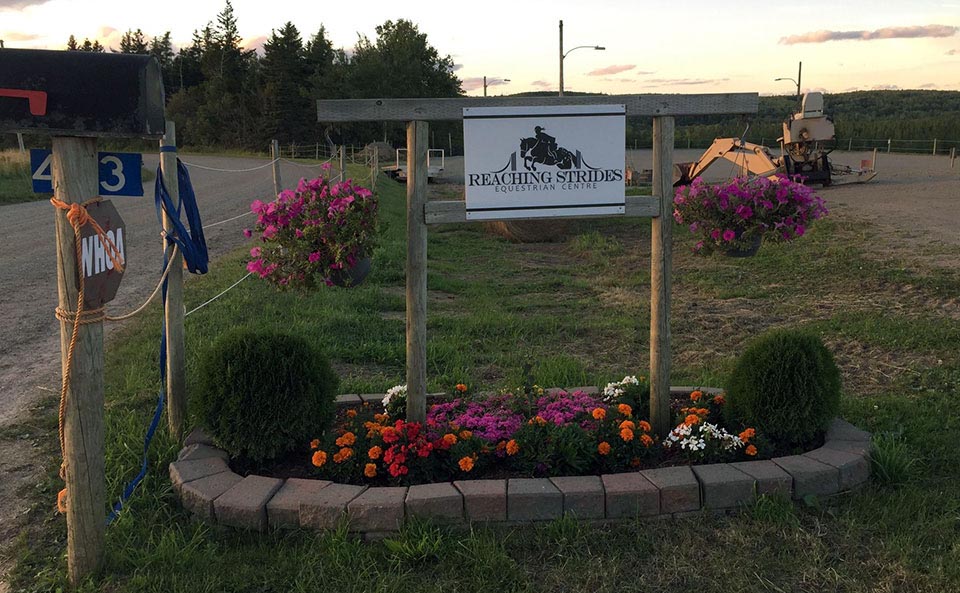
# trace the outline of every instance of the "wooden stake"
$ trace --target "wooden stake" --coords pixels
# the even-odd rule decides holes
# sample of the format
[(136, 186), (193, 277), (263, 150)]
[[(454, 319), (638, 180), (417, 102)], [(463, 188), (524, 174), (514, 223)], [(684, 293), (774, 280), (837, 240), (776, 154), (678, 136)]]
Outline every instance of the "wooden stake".
[(426, 422), (426, 315), (427, 293), (427, 230), (423, 211), (427, 200), (427, 175), (428, 123), (423, 121), (412, 121), (407, 124), (407, 251), (406, 274), (406, 336), (407, 420), (411, 422)]
[[(75, 586), (100, 570), (103, 561), (106, 508), (105, 501), (104, 388), (103, 321), (80, 325), (77, 341), (74, 348), (70, 381), (67, 389), (64, 421), (64, 460), (66, 464), (65, 478), (67, 493), (67, 551), (69, 580)], [(53, 137), (52, 142), (52, 167), (54, 194), (66, 203), (80, 203), (95, 197), (99, 194), (97, 144), (95, 138)], [(61, 309), (73, 311), (77, 306), (79, 270), (76, 255), (75, 234), (64, 210), (56, 209), (58, 302)], [(73, 322), (61, 322), (61, 354), (63, 373), (67, 373), (67, 358), (73, 327)]]
[(280, 166), (280, 149), (278, 140), (273, 139), (271, 145), (271, 157), (273, 161), (273, 175), (275, 194), (278, 196), (282, 189)]
[(379, 149), (375, 149), (373, 155), (373, 170), (371, 184), (371, 191), (376, 191), (377, 182), (379, 174)]
[[(172, 257), (174, 261), (171, 266), (167, 279), (167, 296), (164, 310), (166, 338), (166, 386), (168, 427), (171, 435), (179, 444), (187, 415), (186, 389), (182, 254), (178, 251), (173, 255), (173, 245), (164, 240), (165, 261)], [(177, 153), (162, 150), (160, 156), (161, 173), (170, 197), (174, 204), (179, 204), (180, 200), (177, 170)], [(161, 149), (168, 147), (176, 148), (176, 135), (174, 121), (166, 120), (166, 133), (160, 143)], [(163, 227), (165, 231), (172, 232), (174, 227), (171, 218), (164, 212)]]
[(670, 316), (671, 286), (673, 210), (673, 187), (672, 183), (674, 130), (674, 118), (669, 116), (653, 118), (653, 190), (660, 198), (660, 216), (652, 218), (651, 275), (650, 371), (650, 415), (655, 433), (664, 438), (670, 430), (670, 383), (671, 341)]
[(956, 147), (952, 147), (954, 148), (951, 148), (950, 159), (950, 165), (951, 169), (954, 168), (954, 165), (956, 157)]
[(875, 148), (873, 149), (872, 168), (874, 171), (878, 171), (877, 166), (878, 150), (879, 149)]
[(934, 155), (934, 157), (937, 153), (937, 144), (938, 140), (935, 138), (933, 141), (933, 146), (932, 155)]
[(346, 149), (344, 145), (341, 145), (339, 152), (339, 174), (341, 182), (345, 181), (346, 177)]

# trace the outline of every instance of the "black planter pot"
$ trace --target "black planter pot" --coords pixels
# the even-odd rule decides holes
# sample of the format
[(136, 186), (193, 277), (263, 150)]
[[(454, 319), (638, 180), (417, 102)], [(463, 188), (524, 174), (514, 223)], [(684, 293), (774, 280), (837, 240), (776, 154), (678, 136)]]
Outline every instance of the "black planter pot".
[(361, 284), (370, 273), (372, 266), (372, 262), (370, 257), (366, 257), (361, 259), (351, 268), (347, 270), (337, 270), (331, 273), (330, 280), (334, 285), (342, 287), (355, 287)]
[(754, 236), (752, 243), (745, 248), (729, 249), (723, 252), (725, 256), (738, 258), (749, 257), (756, 255), (762, 243), (762, 235)]

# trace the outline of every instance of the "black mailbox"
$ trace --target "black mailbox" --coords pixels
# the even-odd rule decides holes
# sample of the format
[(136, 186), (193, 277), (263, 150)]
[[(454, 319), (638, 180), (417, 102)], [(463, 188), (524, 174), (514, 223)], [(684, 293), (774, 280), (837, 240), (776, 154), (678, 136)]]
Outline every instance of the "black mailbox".
[(0, 132), (27, 132), (69, 136), (157, 137), (165, 132), (164, 95), (160, 66), (154, 57), (142, 55), (63, 51), (0, 49)]

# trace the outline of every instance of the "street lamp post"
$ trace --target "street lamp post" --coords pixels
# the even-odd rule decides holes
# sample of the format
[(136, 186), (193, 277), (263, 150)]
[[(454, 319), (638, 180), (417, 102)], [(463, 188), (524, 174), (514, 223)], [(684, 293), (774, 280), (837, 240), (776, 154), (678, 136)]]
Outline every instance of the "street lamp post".
[(798, 72), (798, 76), (796, 80), (786, 77), (775, 78), (775, 81), (779, 81), (788, 80), (795, 83), (797, 88), (797, 97), (798, 105), (802, 106), (801, 85), (802, 62), (799, 62)]
[[(488, 83), (487, 76), (483, 76), (483, 96), (487, 98), (487, 91)], [(511, 82), (511, 79), (497, 79), (495, 78), (490, 80), (490, 84)]]
[(561, 19), (559, 22), (559, 96), (564, 96), (564, 60), (567, 55), (575, 50), (583, 48), (591, 48), (595, 50), (605, 50), (605, 47), (597, 45), (593, 46), (587, 45), (578, 46), (571, 49), (565, 53), (563, 47), (563, 22)]

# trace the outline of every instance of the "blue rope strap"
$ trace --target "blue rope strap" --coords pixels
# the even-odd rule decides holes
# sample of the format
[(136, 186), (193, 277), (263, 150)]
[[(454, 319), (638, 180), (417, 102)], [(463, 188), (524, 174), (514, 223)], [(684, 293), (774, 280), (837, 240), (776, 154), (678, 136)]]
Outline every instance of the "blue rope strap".
[[(165, 233), (166, 241), (177, 245), (191, 273), (204, 274), (208, 271), (209, 256), (204, 237), (202, 223), (193, 188), (187, 170), (178, 159), (177, 168), (180, 197), (179, 204), (174, 204), (164, 183), (161, 171), (158, 166), (155, 187), (155, 203), (158, 220), (162, 226), (164, 212), (169, 216), (173, 227)], [(149, 447), (160, 421), (165, 404), (166, 364), (166, 331), (164, 318), (161, 330), (159, 365), (160, 377), (160, 389), (156, 407), (144, 439), (142, 462), (139, 473), (125, 486), (120, 499), (114, 506), (106, 521), (108, 525), (118, 517), (125, 503), (145, 477), (147, 470)], [(162, 288), (162, 298), (165, 310), (167, 295), (167, 282), (165, 278)], [(168, 262), (167, 250), (165, 248), (162, 269), (166, 269)], [(185, 210), (189, 229), (182, 224), (181, 217)]]

